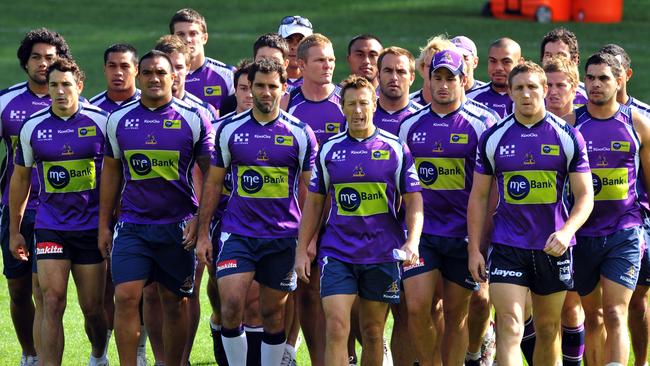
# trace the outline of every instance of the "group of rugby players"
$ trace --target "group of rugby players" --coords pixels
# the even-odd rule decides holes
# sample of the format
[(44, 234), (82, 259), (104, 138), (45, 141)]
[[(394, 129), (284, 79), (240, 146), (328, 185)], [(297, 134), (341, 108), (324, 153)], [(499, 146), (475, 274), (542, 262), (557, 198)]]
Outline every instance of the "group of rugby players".
[[(574, 33), (560, 27), (543, 36), (539, 66), (522, 58), (520, 46), (511, 38), (498, 39), (488, 47), (488, 83), (473, 79), (479, 60), (476, 46), (467, 36), (430, 38), (417, 57), (397, 46), (384, 48), (377, 36), (360, 34), (349, 42), (347, 60), (352, 74), (339, 84), (333, 83), (335, 59), (332, 43), (305, 18), (291, 15), (282, 19), (278, 31), (257, 38), (252, 57), (233, 68), (204, 55), (208, 35), (205, 19), (193, 9), (180, 9), (170, 20), (169, 31), (142, 57), (130, 44), (113, 44), (103, 53), (107, 90), (88, 101), (81, 96), (85, 79), (61, 34), (42, 28), (28, 32), (16, 53), (28, 80), (0, 92), (0, 131), (8, 152), (2, 176), (1, 242), (15, 331), (22, 349), (21, 365), (57, 365), (62, 363), (67, 282), (72, 271), (91, 348), (90, 365), (108, 365), (107, 344), (114, 330), (121, 365), (146, 365), (146, 339), (151, 343), (156, 365), (188, 365), (201, 307), (196, 293), (207, 265), (214, 355), (219, 365), (295, 365), (301, 330), (313, 365), (356, 365), (355, 341), (362, 343), (362, 365), (522, 365), (522, 352), (529, 365), (579, 365), (584, 357), (587, 365), (627, 365), (629, 351), (628, 324), (637, 365), (647, 365), (648, 331), (647, 300), (650, 270), (646, 241), (650, 209), (644, 188), (650, 181), (650, 148), (650, 107), (627, 95), (626, 84), (633, 75), (629, 56), (619, 45), (607, 45), (586, 60), (584, 84), (580, 82), (578, 44)], [(395, 319), (389, 347), (383, 337), (388, 311)], [(418, 72), (424, 88), (408, 94)]]

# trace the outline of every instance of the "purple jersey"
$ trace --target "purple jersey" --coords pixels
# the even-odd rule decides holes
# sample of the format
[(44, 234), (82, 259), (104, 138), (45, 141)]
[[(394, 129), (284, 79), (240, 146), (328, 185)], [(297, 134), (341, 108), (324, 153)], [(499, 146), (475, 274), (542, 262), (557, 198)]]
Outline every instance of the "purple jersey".
[(320, 101), (313, 101), (306, 99), (300, 87), (292, 90), (289, 95), (289, 102), (287, 108), (287, 112), (310, 126), (314, 133), (319, 144), (321, 144), (330, 137), (342, 132), (346, 129), (346, 122), (340, 104), (340, 94), (341, 88), (337, 85), (332, 93), (326, 98)]
[(189, 105), (189, 106), (197, 109), (202, 117), (206, 119), (209, 123), (213, 124), (215, 122), (219, 119), (219, 114), (217, 110), (210, 104), (201, 100), (197, 97), (190, 93), (186, 92), (181, 100)]
[(424, 107), (425, 106), (429, 104), (424, 98), (423, 92), (422, 89), (421, 89), (414, 92), (409, 95), (409, 99), (413, 102), (420, 105)]
[(288, 79), (287, 82), (288, 87), (292, 88), (292, 89), (301, 87), (304, 81), (303, 77), (301, 76), (300, 78), (294, 79)]
[(277, 119), (263, 124), (257, 121), (250, 110), (233, 117), (228, 123), (220, 125), (216, 138), (216, 166), (226, 168), (230, 166), (232, 173), (232, 192), (223, 218), (222, 231), (251, 237), (266, 238), (286, 238), (297, 237), (300, 217), (300, 211), (298, 203), (298, 183), (302, 173), (311, 171), (317, 150), (317, 143), (313, 132), (309, 126), (282, 110)]
[(467, 237), (467, 223), (466, 214), (476, 157), (476, 150), (480, 136), (497, 121), (493, 116), (483, 117), (479, 114), (480, 109), (467, 102), (461, 105), (459, 109), (449, 114), (440, 116), (429, 108), (425, 108), (404, 121), (400, 127), (399, 136), (408, 146), (415, 160), (416, 167), (423, 191), (424, 213), (423, 233), (448, 237), (463, 238)]
[(636, 182), (639, 165), (639, 156), (640, 142), (634, 129), (630, 108), (626, 106), (620, 106), (619, 110), (611, 117), (607, 119), (598, 119), (591, 116), (585, 106), (576, 110), (576, 128), (582, 135), (586, 143), (591, 168), (594, 191), (594, 208), (585, 224), (578, 230), (577, 235), (584, 236), (605, 236), (622, 229), (642, 225), (641, 211), (636, 190)]
[[(224, 179), (223, 189), (222, 189), (218, 206), (213, 216), (213, 222), (219, 222), (223, 216), (226, 209), (228, 200), (230, 199), (230, 195), (232, 191), (232, 175), (230, 167), (226, 167), (227, 171), (226, 175)], [(212, 123), (214, 131), (218, 131), (221, 124), (227, 123), (238, 115), (235, 110)]]
[(319, 258), (330, 257), (349, 263), (366, 264), (394, 262), (392, 250), (404, 245), (405, 237), (401, 221), (396, 217), (401, 194), (420, 191), (420, 185), (412, 158), (407, 146), (395, 136), (377, 128), (375, 133), (366, 139), (360, 140), (352, 137), (346, 132), (331, 138), (321, 147), (309, 186), (309, 191), (325, 195), (331, 191), (331, 207), (324, 229), (319, 239)]
[(502, 93), (495, 91), (492, 87), (492, 83), (490, 82), (466, 94), (468, 99), (472, 99), (488, 107), (496, 112), (502, 119), (513, 112), (513, 103), (510, 97), (507, 93)]
[[(637, 188), (640, 202), (642, 206), (646, 212), (650, 212), (650, 207), (647, 190), (645, 187), (644, 175), (642, 167), (640, 165), (638, 176), (642, 178), (637, 180)], [(628, 100), (626, 105), (630, 107), (632, 111), (634, 111), (640, 114), (646, 118), (650, 120), (650, 105), (643, 102), (628, 95)]]
[(123, 101), (116, 102), (109, 98), (107, 90), (93, 97), (89, 101), (89, 103), (109, 113), (110, 113), (124, 105), (129, 103), (140, 98), (141, 91), (138, 89), (136, 89), (135, 93), (127, 99)]
[(204, 64), (197, 69), (189, 73), (186, 78), (185, 85), (186, 92), (189, 92), (200, 99), (209, 103), (218, 111), (222, 101), (226, 96), (234, 94), (234, 68), (219, 61), (206, 57)]
[(20, 132), (18, 148), (16, 150), (15, 164), (27, 167), (35, 166), (40, 180), (39, 201), (35, 225), (37, 229), (66, 230), (72, 231), (96, 229), (98, 224), (99, 184), (105, 142), (106, 124), (108, 113), (94, 106), (80, 104), (78, 111), (73, 115), (65, 119), (57, 116), (48, 109), (33, 115), (26, 121)]
[[(9, 198), (9, 181), (14, 169), (14, 158), (16, 149), (18, 145), (19, 134), (25, 120), (29, 117), (37, 112), (49, 107), (51, 103), (50, 98), (48, 94), (41, 96), (34, 94), (29, 88), (27, 82), (22, 82), (0, 92), (0, 132), (7, 148), (6, 159), (2, 171), (2, 177), (0, 181), (0, 185), (2, 188), (2, 203), (8, 206)], [(38, 205), (38, 195), (40, 188), (40, 181), (35, 170), (32, 172), (31, 189), (27, 206), (28, 209), (35, 209)]]
[(550, 234), (562, 228), (568, 216), (563, 197), (569, 173), (577, 172), (586, 173), (590, 171), (585, 143), (580, 133), (560, 118), (548, 113), (542, 120), (533, 125), (520, 124), (513, 114), (486, 131), (480, 138), (475, 169), (477, 173), (496, 177), (499, 196), (499, 203), (494, 218), (494, 227), (491, 242), (526, 249), (543, 249)]
[(373, 118), (373, 122), (376, 127), (395, 135), (398, 134), (401, 122), (422, 108), (422, 106), (412, 101), (407, 104), (407, 106), (397, 111), (390, 112), (382, 108), (378, 99), (377, 103), (377, 107)]
[(469, 89), (464, 92), (467, 94), (468, 94), (487, 84), (488, 83), (478, 80), (477, 81), (475, 78), (474, 83)]
[(120, 221), (139, 224), (162, 224), (175, 223), (189, 218), (196, 213), (198, 202), (194, 190), (192, 176), (192, 168), (197, 157), (210, 157), (214, 151), (214, 134), (211, 123), (201, 117), (196, 109), (173, 97), (171, 102), (153, 110), (142, 105), (141, 101), (134, 101), (113, 112), (108, 120), (106, 156), (121, 160), (124, 174), (121, 201)]

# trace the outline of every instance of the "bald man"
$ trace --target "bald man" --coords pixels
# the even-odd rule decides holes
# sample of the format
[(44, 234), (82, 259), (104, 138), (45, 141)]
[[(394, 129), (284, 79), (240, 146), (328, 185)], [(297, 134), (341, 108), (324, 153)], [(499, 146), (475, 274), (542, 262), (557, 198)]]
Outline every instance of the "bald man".
[(498, 113), (501, 119), (512, 113), (512, 107), (513, 103), (508, 94), (508, 76), (513, 67), (524, 61), (521, 55), (521, 48), (518, 43), (509, 38), (500, 38), (492, 43), (489, 48), (487, 69), (490, 82), (483, 86), (478, 88), (467, 94), (467, 97), (476, 101), (490, 108)]

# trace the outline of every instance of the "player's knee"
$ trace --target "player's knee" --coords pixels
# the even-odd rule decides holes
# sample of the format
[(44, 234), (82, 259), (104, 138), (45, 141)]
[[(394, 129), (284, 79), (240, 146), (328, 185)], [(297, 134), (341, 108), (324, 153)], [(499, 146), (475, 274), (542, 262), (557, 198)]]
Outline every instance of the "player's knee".
[(562, 320), (562, 324), (573, 327), (578, 326), (581, 321), (581, 312), (579, 307), (575, 307), (571, 306), (572, 307), (563, 307), (561, 315)]
[(555, 319), (535, 319), (535, 332), (538, 339), (549, 340), (553, 340), (557, 336), (559, 336), (560, 332), (561, 325), (559, 321)]
[(383, 341), (383, 322), (367, 322), (366, 324), (362, 324), (361, 330), (362, 334), (363, 343), (368, 344), (375, 344)]
[(513, 314), (507, 313), (503, 314), (497, 314), (497, 334), (502, 335), (510, 339), (521, 339), (523, 336), (524, 327), (521, 321)]
[(240, 323), (243, 317), (243, 302), (241, 297), (236, 294), (231, 294), (224, 297), (224, 294), (220, 294), (221, 304), (221, 316), (225, 323), (229, 323), (233, 322)]
[(486, 292), (482, 291), (478, 291), (473, 293), (473, 294), (470, 298), (469, 306), (470, 310), (470, 313), (489, 313), (490, 305), (489, 301), (489, 297)]
[(51, 315), (62, 315), (64, 310), (66, 306), (66, 299), (64, 291), (49, 290), (43, 293), (43, 297), (44, 313)]
[(636, 316), (640, 318), (644, 317), (648, 309), (648, 304), (646, 296), (640, 296), (635, 293), (630, 300), (629, 309), (630, 316)]
[(350, 328), (349, 318), (345, 319), (342, 315), (336, 314), (338, 315), (326, 316), (326, 333), (329, 340), (346, 342), (347, 340)]
[(15, 305), (27, 308), (32, 300), (32, 294), (31, 283), (28, 282), (26, 286), (23, 282), (19, 282), (8, 281), (8, 286), (10, 298), (10, 301)]
[(603, 313), (605, 324), (609, 327), (613, 327), (611, 326), (617, 327), (621, 325), (623, 321), (627, 316), (627, 308), (622, 304), (618, 304), (614, 305), (603, 305)]
[(133, 310), (134, 308), (137, 312), (141, 297), (140, 293), (133, 291), (128, 291), (121, 289), (116, 289), (115, 294), (115, 303), (116, 311), (123, 311), (128, 309)]

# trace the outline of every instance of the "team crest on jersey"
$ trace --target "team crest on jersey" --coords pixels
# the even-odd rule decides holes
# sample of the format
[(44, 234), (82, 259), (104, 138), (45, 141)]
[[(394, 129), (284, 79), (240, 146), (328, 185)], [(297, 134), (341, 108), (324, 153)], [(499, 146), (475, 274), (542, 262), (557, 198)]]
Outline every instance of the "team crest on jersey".
[(353, 174), (354, 177), (363, 177), (366, 175), (361, 164), (359, 164), (355, 166)]
[(145, 144), (149, 145), (153, 145), (157, 144), (157, 141), (155, 135), (151, 134), (148, 134), (145, 141)]
[(63, 146), (61, 155), (65, 156), (69, 156), (74, 154), (74, 153), (72, 149), (69, 144), (64, 144)]
[(207, 96), (221, 96), (222, 94), (221, 86), (217, 86), (204, 86), (204, 95)]
[(444, 151), (441, 141), (435, 141), (433, 145), (432, 153), (433, 152), (437, 152), (439, 153)]
[(525, 154), (525, 158), (523, 164), (526, 165), (534, 165), (535, 163), (534, 157), (533, 156), (531, 152)]
[(598, 159), (597, 166), (602, 167), (604, 167), (608, 165), (608, 164), (607, 160), (605, 156), (601, 154), (601, 155), (598, 156)]
[(257, 159), (259, 161), (268, 161), (269, 159), (268, 154), (264, 149), (260, 149), (257, 154), (256, 160)]

